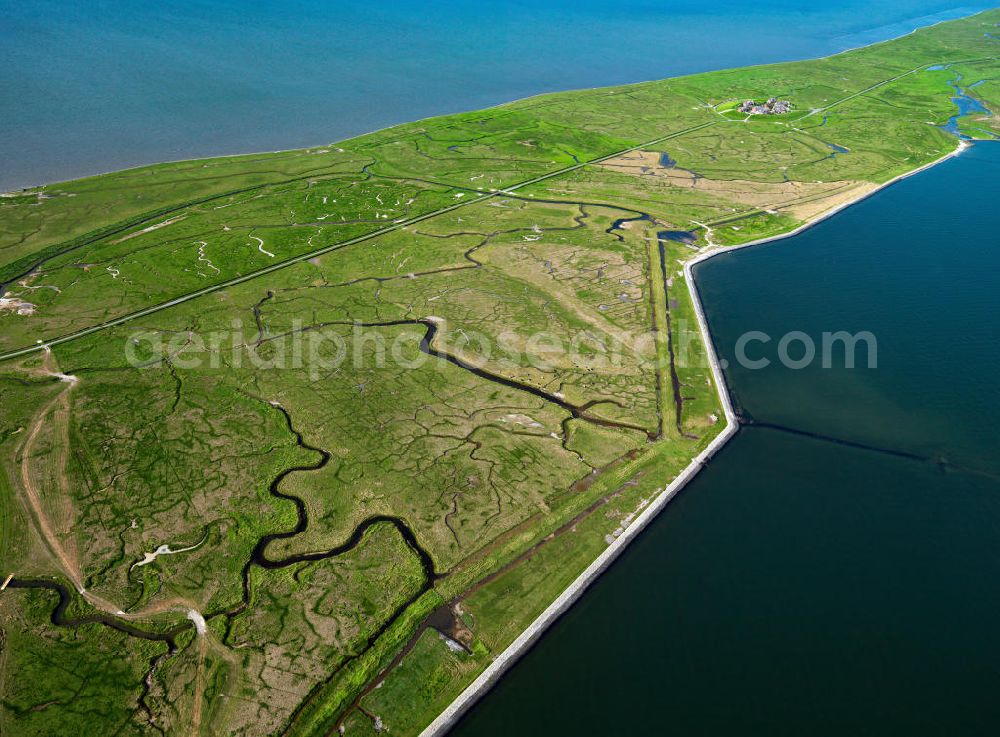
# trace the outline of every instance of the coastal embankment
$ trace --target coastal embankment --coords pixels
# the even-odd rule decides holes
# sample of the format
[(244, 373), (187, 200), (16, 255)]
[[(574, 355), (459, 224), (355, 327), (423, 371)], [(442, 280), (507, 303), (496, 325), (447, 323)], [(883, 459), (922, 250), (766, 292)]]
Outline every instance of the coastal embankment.
[(737, 432), (739, 423), (718, 357), (699, 294), (694, 271), (695, 266), (720, 254), (793, 237), (901, 180), (915, 175), (959, 154), (972, 144), (962, 139), (955, 149), (924, 165), (895, 177), (849, 201), (839, 204), (789, 232), (729, 247), (714, 246), (700, 252), (684, 264), (684, 273), (694, 307), (709, 363), (725, 416), (725, 425), (717, 436), (659, 493), (654, 501), (556, 599), (421, 733), (421, 737), (439, 737), (447, 733), (461, 718), (539, 639), (545, 631), (569, 609), (676, 495)]

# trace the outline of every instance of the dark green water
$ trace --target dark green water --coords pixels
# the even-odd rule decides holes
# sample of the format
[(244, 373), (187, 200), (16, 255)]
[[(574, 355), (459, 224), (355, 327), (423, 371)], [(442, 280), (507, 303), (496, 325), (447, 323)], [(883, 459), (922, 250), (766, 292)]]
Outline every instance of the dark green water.
[(820, 344), (822, 331), (871, 331), (878, 340), (877, 368), (744, 369), (734, 363), (727, 373), (738, 402), (755, 420), (884, 449), (868, 450), (777, 429), (746, 427), (674, 501), (606, 574), (454, 731), (454, 735), (799, 735), (957, 736), (998, 734), (1000, 717), (1000, 391), (997, 386), (1000, 291), (1000, 217), (996, 209), (996, 183), (1000, 177), (1000, 145), (981, 144), (957, 158), (894, 186), (797, 237), (704, 262), (697, 275), (719, 352), (733, 359), (736, 339), (749, 329), (768, 333), (774, 340), (747, 349), (752, 358), (777, 358), (776, 342), (788, 330), (802, 330)]

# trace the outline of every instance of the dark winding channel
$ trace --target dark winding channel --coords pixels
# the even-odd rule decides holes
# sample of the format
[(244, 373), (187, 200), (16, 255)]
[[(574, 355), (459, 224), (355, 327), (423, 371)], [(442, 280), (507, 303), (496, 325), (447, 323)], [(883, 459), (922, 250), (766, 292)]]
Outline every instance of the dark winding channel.
[[(271, 570), (334, 558), (354, 550), (361, 544), (368, 530), (379, 524), (392, 525), (419, 560), (425, 579), (419, 589), (410, 596), (367, 638), (365, 647), (355, 654), (347, 657), (331, 671), (327, 681), (369, 649), (403, 613), (445, 575), (437, 571), (432, 557), (403, 518), (389, 515), (373, 515), (360, 522), (346, 541), (330, 549), (291, 555), (277, 559), (267, 556), (267, 549), (272, 542), (296, 537), (308, 530), (308, 514), (303, 498), (280, 491), (281, 483), (292, 473), (318, 471), (328, 465), (332, 455), (327, 451), (307, 443), (294, 425), (290, 413), (277, 402), (267, 402), (284, 416), (286, 426), (300, 448), (320, 454), (316, 463), (291, 466), (281, 471), (268, 486), (271, 497), (295, 504), (297, 518), (295, 526), (287, 530), (269, 533), (259, 538), (241, 572), (242, 599), (235, 607), (213, 611), (205, 616), (206, 621), (223, 615), (226, 619), (225, 641), (229, 636), (234, 618), (247, 609), (253, 596), (250, 575), (253, 566)], [(433, 321), (422, 318), (379, 322), (334, 321), (305, 327), (303, 331), (338, 325), (372, 328), (421, 325), (426, 331), (419, 345), (421, 352), (454, 365), (490, 382), (533, 395), (568, 412), (574, 418), (604, 427), (643, 432), (651, 442), (661, 434), (637, 425), (607, 419), (591, 414), (589, 409), (612, 400), (593, 400), (580, 405), (574, 404), (555, 393), (493, 373), (432, 346), (439, 328)], [(6, 586), (13, 589), (40, 589), (55, 592), (59, 600), (50, 615), (51, 622), (58, 627), (74, 628), (89, 624), (99, 624), (137, 638), (166, 643), (167, 652), (153, 657), (137, 704), (148, 716), (150, 725), (156, 728), (152, 712), (145, 700), (150, 688), (150, 677), (159, 661), (178, 652), (177, 636), (195, 625), (185, 622), (163, 631), (146, 630), (108, 614), (97, 613), (79, 617), (65, 616), (74, 596), (65, 584), (54, 580), (12, 578)], [(275, 295), (270, 291), (252, 308), (258, 332), (257, 344), (280, 336), (266, 337), (260, 308)], [(471, 256), (493, 236), (488, 236), (484, 241), (467, 250), (464, 255), (473, 264), (448, 269), (477, 268), (483, 265)], [(607, 231), (611, 235), (626, 221), (651, 220), (649, 214), (637, 212), (636, 216), (616, 220)], [(675, 402), (680, 402), (679, 383), (674, 369), (671, 338), (671, 371), (674, 387)], [(582, 228), (588, 203), (559, 203), (579, 205), (580, 213), (574, 220)], [(293, 723), (301, 707), (309, 701), (307, 696), (292, 715)], [(666, 271), (661, 243), (661, 269), (666, 280)], [(680, 404), (678, 404), (677, 421), (680, 429)], [(614, 207), (593, 202), (593, 206)], [(669, 326), (669, 302), (666, 306)]]
[[(296, 506), (297, 522), (293, 529), (266, 534), (259, 539), (242, 570), (242, 601), (234, 608), (215, 611), (205, 616), (206, 620), (221, 616), (226, 616), (226, 638), (230, 631), (233, 619), (248, 607), (251, 599), (250, 571), (254, 565), (270, 570), (337, 557), (358, 547), (369, 529), (383, 523), (394, 526), (409, 548), (417, 555), (424, 573), (424, 580), (420, 588), (403, 602), (367, 639), (367, 644), (358, 654), (347, 658), (332, 671), (331, 677), (369, 648), (417, 599), (433, 587), (434, 581), (441, 577), (430, 554), (420, 543), (412, 530), (402, 518), (388, 515), (374, 515), (360, 522), (346, 541), (328, 550), (296, 554), (279, 559), (267, 557), (267, 548), (273, 541), (292, 538), (306, 531), (308, 527), (308, 516), (304, 501), (299, 497), (281, 492), (281, 482), (292, 473), (319, 470), (327, 465), (331, 457), (329, 452), (306, 443), (300, 431), (295, 428), (287, 410), (275, 403), (270, 403), (284, 418), (299, 447), (319, 454), (319, 461), (309, 465), (297, 465), (285, 469), (274, 478), (269, 487), (270, 494), (275, 498), (291, 502)], [(150, 688), (149, 678), (159, 660), (178, 651), (177, 637), (183, 632), (193, 627), (193, 623), (184, 622), (164, 631), (146, 630), (108, 614), (97, 613), (79, 617), (68, 617), (66, 613), (73, 600), (73, 594), (65, 584), (55, 580), (11, 578), (6, 588), (44, 590), (56, 593), (59, 599), (50, 615), (50, 621), (58, 627), (75, 628), (89, 624), (99, 624), (133, 637), (166, 643), (167, 652), (153, 657), (138, 702), (149, 718), (150, 725), (155, 727), (152, 713), (145, 700)]]
[(51, 591), (58, 595), (58, 601), (50, 616), (50, 620), (55, 626), (74, 628), (90, 624), (99, 624), (131, 636), (147, 640), (164, 642), (172, 652), (177, 648), (176, 639), (179, 634), (192, 625), (185, 623), (162, 632), (146, 630), (132, 625), (127, 622), (109, 615), (97, 613), (79, 617), (70, 617), (65, 614), (73, 599), (70, 589), (61, 582), (45, 579), (27, 579), (13, 578), (6, 586), (12, 589), (31, 589)]
[(291, 538), (305, 532), (308, 526), (308, 516), (302, 498), (280, 491), (280, 484), (291, 473), (303, 471), (317, 471), (329, 464), (330, 452), (306, 443), (300, 431), (294, 428), (291, 417), (287, 410), (278, 404), (272, 404), (285, 418), (288, 429), (294, 436), (299, 447), (320, 454), (320, 460), (312, 465), (290, 467), (282, 471), (271, 483), (269, 491), (274, 497), (294, 502), (297, 512), (297, 524), (292, 530), (267, 534), (258, 541), (245, 568), (245, 573), (253, 563), (268, 570), (278, 569), (302, 562), (321, 560), (343, 554), (357, 547), (368, 529), (380, 523), (392, 524), (400, 533), (406, 543), (417, 555), (429, 581), (438, 578), (432, 557), (418, 542), (414, 533), (402, 518), (388, 515), (375, 515), (365, 519), (357, 526), (349, 539), (343, 543), (325, 551), (298, 554), (277, 560), (268, 557), (265, 549), (275, 540)]
[(152, 710), (146, 700), (150, 692), (152, 675), (157, 665), (162, 658), (171, 656), (178, 651), (177, 637), (184, 631), (193, 626), (193, 623), (182, 623), (162, 632), (146, 630), (132, 625), (127, 622), (109, 615), (99, 613), (78, 617), (69, 617), (66, 613), (73, 599), (70, 589), (61, 582), (43, 579), (24, 579), (12, 578), (7, 584), (7, 588), (16, 589), (31, 589), (49, 591), (57, 594), (59, 600), (49, 616), (53, 625), (72, 629), (89, 624), (98, 624), (130, 636), (150, 641), (163, 642), (167, 647), (166, 652), (149, 657), (147, 673), (143, 678), (137, 703), (139, 709), (145, 713), (148, 725), (163, 734), (163, 730), (156, 725)]
[[(423, 326), (426, 331), (419, 345), (419, 350), (427, 355), (443, 360), (486, 380), (519, 391), (526, 392), (557, 406), (566, 411), (574, 418), (605, 427), (643, 432), (650, 441), (657, 440), (656, 434), (641, 426), (607, 419), (593, 415), (588, 411), (597, 405), (613, 402), (605, 399), (592, 400), (581, 405), (573, 404), (557, 394), (526, 383), (522, 383), (467, 362), (451, 354), (434, 348), (432, 344), (439, 328), (433, 320), (415, 318), (409, 319), (369, 322), (353, 321), (330, 321), (302, 328), (302, 332), (320, 329), (333, 326), (353, 326), (363, 328), (410, 326)], [(291, 334), (290, 332), (272, 336), (269, 340)]]
[(242, 570), (242, 602), (235, 608), (214, 612), (205, 618), (209, 619), (222, 615), (227, 617), (227, 634), (233, 618), (244, 611), (250, 603), (251, 595), (250, 570), (255, 565), (268, 570), (275, 570), (302, 563), (319, 561), (336, 557), (351, 551), (360, 545), (367, 531), (376, 525), (385, 523), (394, 526), (410, 549), (418, 556), (424, 573), (424, 581), (420, 589), (405, 601), (393, 614), (369, 639), (369, 646), (390, 626), (403, 611), (433, 586), (434, 581), (439, 578), (432, 556), (419, 542), (414, 532), (402, 518), (388, 515), (374, 515), (360, 522), (346, 541), (328, 550), (300, 553), (277, 559), (268, 557), (267, 548), (273, 541), (290, 539), (307, 531), (309, 521), (305, 503), (300, 497), (281, 491), (280, 486), (284, 479), (296, 472), (318, 471), (328, 465), (331, 456), (328, 451), (306, 443), (301, 433), (294, 426), (289, 412), (279, 404), (270, 403), (284, 418), (288, 429), (293, 435), (299, 447), (319, 454), (319, 459), (313, 464), (292, 466), (285, 469), (273, 479), (269, 487), (269, 493), (275, 498), (294, 503), (298, 519), (294, 527), (288, 530), (266, 534), (258, 540)]
[[(675, 409), (675, 417), (676, 429), (681, 436), (691, 438), (692, 436), (684, 431), (682, 425), (683, 399), (681, 392), (681, 383), (676, 369), (676, 365), (673, 336), (664, 240), (674, 240), (687, 244), (694, 243), (694, 232), (670, 230), (657, 233), (660, 268), (664, 286), (664, 307), (668, 333), (668, 350), (672, 390)], [(582, 209), (586, 207), (597, 207), (633, 213), (614, 220), (605, 232), (624, 242), (624, 237), (615, 231), (621, 230), (624, 224), (634, 222), (656, 222), (651, 213), (606, 203), (584, 201), (535, 198), (526, 199), (515, 195), (508, 195), (514, 198), (532, 202), (555, 204), (574, 205)], [(647, 433), (650, 440), (658, 439), (659, 433)], [(492, 378), (487, 375), (482, 378)]]

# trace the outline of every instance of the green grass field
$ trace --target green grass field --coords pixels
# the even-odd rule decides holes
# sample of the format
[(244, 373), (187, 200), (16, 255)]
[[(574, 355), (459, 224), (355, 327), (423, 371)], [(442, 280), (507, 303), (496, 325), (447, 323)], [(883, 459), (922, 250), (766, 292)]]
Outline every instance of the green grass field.
[[(322, 735), (342, 727), (347, 734), (417, 734), (595, 559), (720, 430), (724, 416), (682, 264), (702, 251), (786, 233), (954, 150), (959, 141), (941, 128), (955, 112), (953, 79), (992, 111), (1000, 111), (1000, 11), (989, 12), (825, 59), (707, 73), (622, 87), (544, 95), (490, 109), (435, 118), (312, 149), (155, 165), (0, 196), (0, 580), (14, 576), (0, 595), (0, 731), (6, 734)], [(731, 113), (732, 101), (773, 96), (793, 101), (791, 114), (748, 118)], [(991, 113), (960, 119), (962, 133), (982, 140), (1000, 135), (1000, 118)]]

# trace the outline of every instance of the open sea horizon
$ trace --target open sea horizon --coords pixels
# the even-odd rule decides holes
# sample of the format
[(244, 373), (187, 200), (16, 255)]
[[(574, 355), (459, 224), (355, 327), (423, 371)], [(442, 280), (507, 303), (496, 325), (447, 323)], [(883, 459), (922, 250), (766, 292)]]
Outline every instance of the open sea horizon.
[(370, 4), (292, 0), (280, 3), (186, 0), (157, 5), (86, 0), (0, 1), (0, 192), (163, 161), (296, 148), (319, 145), (421, 118), (485, 107), (545, 92), (637, 82), (730, 67), (816, 57), (902, 35), (917, 27), (970, 14), (989, 6), (927, 0), (898, 0), (877, 4), (852, 0), (832, 6), (799, 0), (767, 0), (750, 5), (732, 0), (708, 5), (691, 0), (602, 2), (591, 0), (529, 2), (427, 4), (409, 0)]

